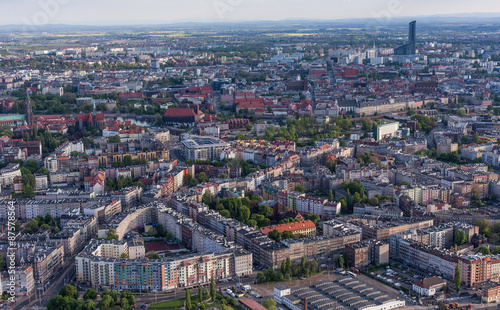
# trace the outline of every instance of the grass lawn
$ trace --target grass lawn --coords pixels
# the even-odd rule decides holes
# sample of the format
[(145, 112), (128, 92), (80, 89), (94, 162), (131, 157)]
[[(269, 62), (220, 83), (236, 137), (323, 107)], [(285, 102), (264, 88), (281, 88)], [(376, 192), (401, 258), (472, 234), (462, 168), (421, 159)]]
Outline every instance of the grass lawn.
[(157, 304), (152, 304), (149, 310), (172, 310), (176, 308), (180, 308), (184, 307), (185, 302), (185, 298), (181, 298), (179, 299), (162, 302), (156, 303)]

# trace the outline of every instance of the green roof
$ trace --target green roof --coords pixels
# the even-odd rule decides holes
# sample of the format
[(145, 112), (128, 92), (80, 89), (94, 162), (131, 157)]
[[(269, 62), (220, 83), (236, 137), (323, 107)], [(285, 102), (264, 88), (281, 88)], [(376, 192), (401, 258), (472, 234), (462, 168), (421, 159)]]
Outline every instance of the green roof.
[(0, 114), (0, 121), (18, 120), (25, 120), (25, 115), (23, 114), (10, 114), (4, 115)]

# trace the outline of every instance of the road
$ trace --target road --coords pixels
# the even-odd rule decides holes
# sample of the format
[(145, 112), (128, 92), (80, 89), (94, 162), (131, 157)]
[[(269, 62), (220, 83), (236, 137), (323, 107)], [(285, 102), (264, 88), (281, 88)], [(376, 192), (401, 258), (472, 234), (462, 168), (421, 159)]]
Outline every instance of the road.
[[(59, 271), (55, 275), (47, 290), (42, 293), (42, 301), (40, 302), (39, 298), (35, 299), (33, 297), (27, 298), (19, 299), (16, 303), (11, 309), (15, 310), (16, 309), (22, 310), (34, 306), (40, 306), (46, 308), (49, 299), (55, 297), (58, 293), (61, 288), (67, 283), (69, 278), (75, 270), (75, 257), (70, 257), (72, 258), (67, 258), (66, 265)], [(38, 290), (38, 287), (34, 288)]]

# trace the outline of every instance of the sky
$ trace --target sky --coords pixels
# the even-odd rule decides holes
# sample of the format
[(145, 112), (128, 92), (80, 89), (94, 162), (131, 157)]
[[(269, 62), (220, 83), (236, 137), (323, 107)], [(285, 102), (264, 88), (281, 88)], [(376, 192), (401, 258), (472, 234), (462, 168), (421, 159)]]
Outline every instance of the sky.
[(0, 0), (0, 25), (30, 25), (53, 24), (88, 25), (113, 25), (158, 24), (176, 22), (220, 22), (270, 20), (305, 19), (330, 20), (356, 18), (377, 18), (387, 20), (395, 17), (468, 13), (500, 13), (500, 0), (478, 0), (474, 1), (454, 0), (133, 0)]

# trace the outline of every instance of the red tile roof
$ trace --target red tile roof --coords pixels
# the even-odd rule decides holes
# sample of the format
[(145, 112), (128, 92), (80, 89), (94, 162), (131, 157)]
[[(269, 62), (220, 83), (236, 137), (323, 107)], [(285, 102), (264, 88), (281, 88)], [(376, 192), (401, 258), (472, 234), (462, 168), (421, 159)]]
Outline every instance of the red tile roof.
[(277, 225), (273, 225), (261, 228), (261, 232), (267, 235), (267, 234), (271, 233), (275, 228), (278, 232), (282, 233), (285, 231), (293, 231), (291, 232), (298, 231), (308, 229), (315, 229), (316, 227), (317, 226), (313, 222), (309, 220), (299, 222), (282, 224)]
[(164, 114), (164, 116), (173, 117), (183, 117), (196, 116), (196, 114), (192, 108), (169, 108)]

